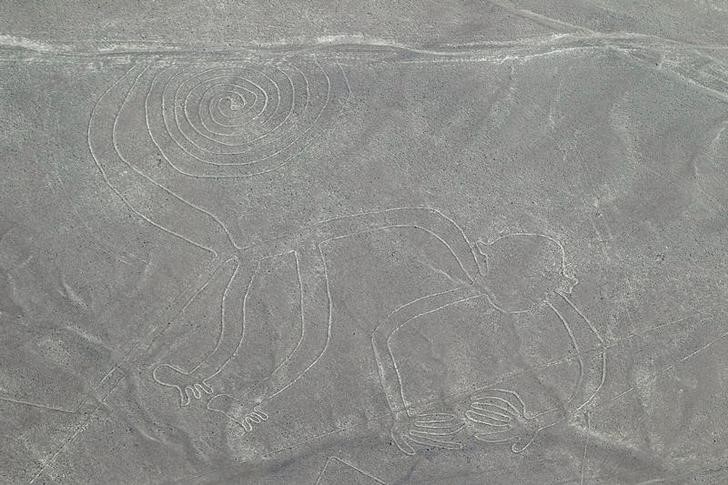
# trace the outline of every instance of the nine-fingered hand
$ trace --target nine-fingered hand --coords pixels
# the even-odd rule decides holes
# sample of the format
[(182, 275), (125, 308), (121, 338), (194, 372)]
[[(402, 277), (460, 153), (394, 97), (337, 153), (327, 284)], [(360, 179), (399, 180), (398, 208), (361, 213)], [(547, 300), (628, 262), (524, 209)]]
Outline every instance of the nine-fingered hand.
[(168, 364), (161, 364), (153, 369), (153, 377), (156, 382), (164, 386), (174, 388), (178, 391), (180, 406), (184, 407), (189, 405), (192, 399), (199, 399), (206, 394), (212, 394), (213, 390), (211, 386), (207, 383), (205, 378), (194, 373), (187, 373), (178, 368)]
[(416, 451), (413, 445), (417, 445), (429, 448), (462, 449), (462, 444), (451, 440), (464, 428), (464, 424), (455, 416), (445, 413), (430, 413), (402, 418), (396, 418), (390, 433), (393, 441), (401, 451), (408, 455), (414, 455)]
[(244, 403), (227, 394), (219, 394), (211, 398), (207, 405), (207, 409), (213, 411), (221, 413), (231, 420), (235, 422), (243, 428), (245, 432), (251, 432), (256, 425), (268, 420), (268, 415), (260, 409), (259, 403)]
[(477, 440), (488, 443), (506, 443), (511, 445), (511, 450), (515, 453), (519, 453), (525, 450), (534, 440), (539, 429), (536, 420), (525, 416), (525, 406), (519, 395), (512, 391), (500, 389), (488, 389), (471, 396), (470, 408), (464, 413), (470, 425), (478, 429), (474, 436)]

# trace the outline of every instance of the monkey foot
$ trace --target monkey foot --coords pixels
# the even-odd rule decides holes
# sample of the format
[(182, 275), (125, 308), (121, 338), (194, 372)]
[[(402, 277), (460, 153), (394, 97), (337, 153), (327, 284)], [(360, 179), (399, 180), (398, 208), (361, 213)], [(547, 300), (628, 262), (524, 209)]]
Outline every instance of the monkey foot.
[(256, 425), (268, 420), (268, 416), (265, 412), (261, 410), (258, 404), (241, 402), (235, 399), (231, 395), (225, 394), (220, 394), (211, 398), (207, 405), (207, 409), (212, 411), (219, 412), (242, 427), (245, 432), (251, 432)]

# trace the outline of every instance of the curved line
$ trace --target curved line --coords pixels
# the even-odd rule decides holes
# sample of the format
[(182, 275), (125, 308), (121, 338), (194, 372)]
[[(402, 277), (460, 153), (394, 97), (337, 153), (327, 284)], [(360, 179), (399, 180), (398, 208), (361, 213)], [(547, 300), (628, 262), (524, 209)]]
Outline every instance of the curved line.
[[(303, 151), (309, 145), (313, 142), (314, 136), (302, 143), (298, 151), (289, 155), (277, 162), (277, 165), (273, 164), (267, 168), (245, 173), (238, 173), (214, 175), (205, 173), (196, 173), (185, 171), (173, 163), (156, 139), (148, 123), (148, 129), (150, 136), (162, 155), (170, 166), (179, 173), (190, 177), (208, 179), (245, 178), (269, 173), (278, 170), (289, 163), (291, 159)], [(267, 160), (289, 148), (295, 144), (299, 139), (295, 139), (293, 142), (275, 153), (261, 159), (244, 164), (238, 164), (237, 167), (246, 168), (250, 165), (261, 165)], [(192, 158), (204, 163), (210, 163), (189, 152), (182, 147), (177, 147)], [(339, 111), (339, 116), (350, 93), (347, 91), (347, 95), (343, 101)], [(149, 110), (149, 93), (145, 104), (148, 114)], [(322, 114), (323, 109), (314, 121), (314, 124)], [(156, 84), (158, 76), (156, 76), (152, 84)], [(304, 134), (312, 129), (312, 125)], [(225, 167), (234, 165), (228, 164), (222, 167)], [(177, 145), (173, 137), (172, 140)]]
[(567, 322), (561, 314), (548, 300), (546, 303), (556, 314), (566, 330), (576, 353), (577, 363), (579, 370), (579, 374), (576, 382), (575, 389), (572, 395), (568, 400), (566, 406), (571, 405), (579, 393), (583, 379), (584, 369), (584, 363), (581, 355), (581, 351), (571, 328)]
[[(327, 80), (327, 95), (326, 100), (309, 126), (302, 132), (297, 135), (291, 142), (272, 153), (262, 157), (242, 163), (216, 163), (205, 160), (194, 154), (186, 147), (179, 144), (175, 137), (171, 136), (171, 139), (176, 143), (178, 147), (188, 155), (202, 163), (220, 167), (234, 166), (246, 167), (252, 165), (259, 164), (275, 157), (289, 148), (293, 146), (299, 141), (304, 138), (304, 136), (315, 128), (316, 124), (323, 113), (329, 105), (331, 100), (331, 81), (327, 73), (319, 66), (320, 69), (324, 74)], [(194, 148), (201, 151), (206, 151), (196, 145), (188, 139)], [(246, 152), (238, 153), (223, 153), (220, 155), (240, 155)], [(165, 117), (167, 132), (171, 134), (168, 124)], [(288, 157), (292, 158), (295, 154)], [(306, 141), (303, 143), (311, 143)], [(163, 99), (163, 104), (164, 106), (164, 96)]]
[(463, 270), (471, 282), (475, 281), (475, 276), (479, 274), (477, 259), (473, 248), (463, 229), (452, 219), (439, 210), (434, 208), (423, 206), (405, 206), (400, 207), (364, 212), (335, 217), (315, 223), (313, 227), (336, 221), (365, 216), (384, 214), (405, 210), (422, 211), (428, 212), (447, 221), (452, 227), (456, 229), (468, 248), (476, 274), (472, 275), (464, 269), (463, 264), (458, 256), (455, 256)]
[[(222, 262), (219, 267), (222, 267), (232, 261), (236, 262), (235, 268), (227, 283), (222, 295), (220, 307), (221, 308), (220, 329), (216, 343), (212, 350), (206, 353), (199, 363), (189, 371), (184, 373), (190, 375), (197, 371), (220, 347), (222, 343), (222, 336), (225, 330), (225, 300), (235, 278), (240, 269), (240, 265), (236, 258), (234, 257)], [(209, 376), (204, 379), (208, 379), (213, 376)], [(214, 275), (207, 282), (211, 281)]]
[(588, 399), (577, 408), (577, 412), (589, 404), (594, 399), (604, 386), (606, 379), (607, 355), (605, 347), (605, 342), (590, 320), (586, 317), (567, 296), (559, 292), (557, 292), (577, 313), (580, 317), (586, 321), (589, 327), (599, 342), (598, 348), (600, 348), (602, 357), (601, 368), (601, 376), (599, 385)]
[[(182, 128), (177, 113), (177, 99), (178, 93), (184, 84), (195, 78), (198, 78), (208, 72), (213, 71), (220, 68), (209, 69), (191, 78), (184, 81), (176, 89), (174, 100), (175, 119), (176, 123), (175, 126), (180, 133), (183, 140), (196, 150), (205, 153), (213, 153), (218, 156), (233, 155), (244, 155), (255, 149), (259, 149), (259, 146), (255, 146), (254, 142), (261, 140), (270, 135), (280, 128), (288, 119), (294, 108), (295, 98), (292, 98), (291, 107), (288, 114), (284, 120), (269, 131), (249, 141), (250, 149), (242, 151), (230, 151), (214, 152), (202, 147), (188, 136)], [(165, 118), (165, 124), (167, 131), (178, 146), (182, 150), (189, 155), (199, 160), (200, 162), (218, 166), (237, 165), (247, 165), (258, 160), (242, 163), (215, 163), (200, 158), (183, 146), (177, 138), (172, 135), (172, 131), (166, 117)], [(232, 147), (238, 145), (230, 145), (210, 138), (196, 130), (193, 123), (186, 116), (185, 120), (190, 126), (202, 136), (215, 143)], [(279, 90), (277, 83), (264, 73), (251, 68), (248, 69), (258, 73), (269, 79), (274, 86)], [(167, 90), (171, 82), (171, 78), (166, 84), (162, 97), (162, 102), (164, 107)], [(263, 88), (254, 83), (249, 81), (259, 89), (266, 95), (266, 106), (267, 104), (267, 94)], [(328, 105), (328, 98), (320, 110), (319, 115), (325, 110)], [(274, 113), (271, 113), (268, 118), (270, 119)], [(308, 105), (308, 97), (307, 99), (306, 108)], [(305, 109), (302, 115), (305, 116)], [(167, 112), (164, 108), (162, 112)], [(304, 74), (304, 80), (307, 81)], [(231, 70), (234, 68), (226, 68)]]
[[(178, 106), (177, 101), (180, 90), (193, 80), (199, 78), (209, 72), (223, 69), (217, 68), (212, 68), (186, 79), (176, 87), (173, 103), (176, 125), (182, 134), (184, 139), (201, 151), (223, 155), (227, 154), (232, 155), (240, 154), (236, 152), (216, 152), (204, 148), (194, 141), (182, 130), (178, 115)], [(184, 122), (191, 127), (194, 132), (213, 143), (230, 147), (241, 146), (234, 144), (230, 144), (211, 137), (199, 130), (191, 120), (188, 111), (188, 101), (193, 92), (201, 86), (212, 81), (229, 77), (221, 75), (215, 77), (204, 79), (199, 83), (188, 89), (182, 107), (184, 114)], [(261, 74), (269, 80), (275, 87), (278, 94), (276, 98), (276, 106), (267, 118), (272, 118), (278, 111), (281, 99), (280, 90), (277, 83), (265, 73), (251, 68), (245, 68)], [(265, 112), (269, 101), (269, 97), (268, 93), (255, 83), (247, 78), (241, 78), (254, 85), (263, 92), (265, 100), (262, 108), (258, 115)], [(253, 138), (248, 144), (258, 140)], [(230, 135), (217, 134), (220, 136), (234, 136)], [(230, 85), (237, 86), (235, 83)]]
[[(111, 189), (134, 214), (159, 229), (187, 242), (194, 246), (212, 253), (216, 259), (217, 253), (212, 249), (206, 247), (168, 229), (150, 219), (133, 207), (123, 195), (111, 182), (105, 170), (102, 166), (93, 148), (93, 144), (91, 140), (92, 125), (96, 111), (102, 100), (123, 80), (133, 71), (136, 66), (133, 66), (110, 87), (107, 89), (97, 101), (92, 110), (90, 120), (87, 131), (87, 143), (93, 159), (97, 167), (100, 171), (106, 183)], [(145, 72), (147, 68), (144, 68), (135, 80), (124, 99), (126, 99), (133, 89), (141, 74)], [(112, 127), (112, 140), (113, 140), (119, 113), (122, 108), (120, 108), (114, 119), (114, 123)], [(134, 170), (119, 154), (114, 143), (114, 149), (118, 157), (127, 165)], [(121, 103), (123, 108), (124, 102)]]
[[(434, 309), (423, 312), (408, 319), (404, 322), (387, 337), (386, 342), (387, 351), (389, 352), (391, 356), (394, 356), (391, 346), (391, 340), (398, 331), (406, 326), (412, 321), (422, 316), (434, 313), (444, 308), (477, 298), (483, 297), (485, 295), (479, 294), (477, 295), (469, 296), (465, 298), (443, 305)], [(398, 379), (400, 395), (402, 402), (407, 410), (412, 405), (408, 405), (403, 393), (403, 382), (398, 368), (395, 363), (394, 369)]]
[(315, 366), (325, 353), (328, 348), (332, 338), (333, 308), (333, 300), (331, 294), (326, 260), (321, 250), (320, 246), (315, 246), (318, 252), (322, 262), (324, 271), (324, 277), (327, 295), (328, 305), (328, 311), (327, 334), (326, 341), (323, 348), (315, 359), (301, 372), (297, 376), (284, 386), (272, 394), (266, 397), (267, 402), (286, 390), (294, 384), (308, 372), (312, 368)]
[[(237, 83), (232, 82), (228, 84), (219, 83), (208, 86), (199, 96), (197, 114), (203, 128), (209, 132), (215, 133), (213, 129), (208, 125), (208, 121), (215, 125), (230, 130), (239, 129), (247, 123), (256, 119), (259, 113), (256, 113), (254, 117), (248, 119), (246, 123), (235, 122), (240, 116), (225, 114), (220, 102), (227, 98), (229, 99), (236, 98), (243, 106), (243, 110), (239, 114), (246, 114), (257, 103), (257, 96), (252, 91)], [(246, 95), (254, 96), (254, 100), (249, 102)], [(206, 115), (204, 112), (207, 106)]]
[(525, 415), (525, 404), (519, 394), (514, 391), (506, 389), (498, 388), (492, 388), (493, 391), (496, 391), (512, 395), (514, 397), (519, 401), (520, 406), (521, 410), (516, 410), (517, 412), (522, 414)]
[(450, 245), (440, 236), (434, 232), (426, 228), (413, 224), (391, 224), (393, 225), (384, 226), (358, 231), (324, 240), (322, 243), (342, 239), (349, 238), (358, 235), (383, 230), (401, 228), (412, 228), (421, 230), (429, 234), (446, 247), (456, 260), (458, 265), (465, 275), (470, 278), (469, 274), (465, 269), (460, 259)]
[[(127, 102), (132, 91), (143, 74), (148, 70), (148, 65), (142, 71), (135, 80), (131, 88), (125, 97), (119, 110), (114, 119), (112, 134), (112, 142), (117, 155), (122, 162), (143, 178), (171, 196), (189, 207), (209, 217), (216, 222), (225, 233), (232, 246), (235, 247), (235, 243), (226, 226), (215, 215), (200, 207), (188, 201), (154, 180), (128, 162), (120, 153), (116, 139), (116, 128), (120, 114)], [(156, 223), (151, 223), (163, 230), (179, 237), (201, 248), (206, 249), (213, 253), (215, 259), (218, 259), (218, 253), (213, 249), (207, 248)]]
[[(560, 266), (562, 275), (572, 279), (575, 281), (574, 286), (578, 285), (579, 281), (576, 277), (569, 274), (566, 267), (565, 261), (567, 260), (565, 248), (561, 242), (557, 239), (548, 235), (537, 233), (518, 232), (512, 233), (505, 234), (487, 242), (479, 241), (486, 246), (490, 246), (502, 239), (514, 236), (525, 236), (540, 237), (549, 240), (557, 245), (561, 254), (561, 261)], [(483, 255), (487, 260), (487, 255), (483, 254)]]
[[(189, 124), (193, 131), (215, 143), (225, 144), (212, 138), (208, 137), (197, 129), (190, 119), (187, 108), (189, 99), (193, 92), (201, 86), (219, 79), (224, 79), (232, 76), (237, 72), (241, 71), (241, 68), (227, 68), (217, 67), (205, 70), (184, 79), (180, 82), (175, 91), (172, 101), (175, 122), (184, 140), (188, 141), (201, 151), (209, 151), (196, 144), (189, 137), (180, 127), (178, 110), (179, 108), (177, 103), (181, 90), (193, 81), (201, 78), (200, 82), (190, 87), (187, 91), (182, 108), (184, 108), (184, 120)], [(263, 106), (261, 112), (264, 112), (268, 104), (269, 99), (267, 91), (261, 86), (246, 77), (241, 77), (242, 80), (249, 83), (262, 93), (264, 97)], [(170, 77), (161, 96), (166, 97), (166, 92), (170, 85), (173, 78), (186, 73), (180, 70), (175, 76)], [(207, 78), (202, 78), (205, 74), (216, 72), (223, 72), (230, 71), (230, 75), (220, 75)], [(273, 80), (262, 72), (251, 68), (247, 67), (242, 69), (243, 71), (248, 70), (252, 71), (265, 77), (275, 84)], [(238, 86), (233, 83), (232, 86)]]
[(299, 288), (299, 305), (301, 310), (300, 327), (300, 336), (296, 344), (286, 357), (279, 365), (275, 367), (271, 373), (271, 375), (276, 372), (288, 362), (299, 348), (304, 340), (305, 324), (303, 314), (303, 287), (298, 255), (297, 251), (293, 251), (296, 264), (297, 276)]
[[(242, 317), (240, 322), (242, 329), (238, 343), (233, 351), (223, 362), (214, 373), (206, 377), (206, 379), (211, 379), (220, 373), (224, 368), (237, 354), (244, 340), (246, 331), (246, 316), (247, 302), (253, 282), (258, 273), (260, 262), (258, 262), (255, 269), (251, 274), (248, 284), (245, 291), (242, 303)], [(221, 330), (215, 347), (203, 360), (198, 367), (209, 360), (218, 351), (222, 344), (222, 338), (224, 334), (225, 324), (225, 315), (224, 311), (227, 294), (229, 290), (229, 285), (223, 295), (221, 301), (222, 316), (221, 321)], [(240, 268), (239, 262), (235, 273), (230, 281), (230, 285)]]

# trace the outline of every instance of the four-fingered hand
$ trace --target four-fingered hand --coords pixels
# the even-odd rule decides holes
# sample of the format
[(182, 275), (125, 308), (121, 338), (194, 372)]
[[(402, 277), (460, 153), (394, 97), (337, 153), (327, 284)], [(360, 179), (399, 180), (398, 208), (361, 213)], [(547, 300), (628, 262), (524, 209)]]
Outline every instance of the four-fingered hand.
[(451, 440), (464, 428), (464, 424), (453, 415), (442, 413), (431, 413), (403, 418), (396, 418), (390, 433), (393, 441), (401, 451), (408, 455), (413, 455), (417, 452), (412, 445), (417, 445), (430, 448), (461, 449), (463, 444)]
[(184, 407), (189, 405), (192, 399), (200, 399), (205, 394), (212, 394), (213, 390), (211, 386), (206, 382), (206, 379), (194, 373), (186, 373), (178, 368), (168, 364), (159, 364), (153, 371), (153, 377), (156, 382), (164, 386), (174, 388), (178, 391), (180, 406)]
[(234, 399), (231, 395), (225, 394), (220, 394), (211, 398), (207, 405), (207, 410), (218, 412), (223, 414), (228, 418), (241, 426), (245, 432), (251, 432), (254, 426), (268, 420), (268, 415), (260, 409), (259, 403), (243, 403)]
[(479, 430), (473, 435), (477, 440), (488, 443), (506, 443), (511, 445), (511, 450), (515, 453), (519, 453), (525, 450), (534, 440), (538, 431), (536, 420), (525, 416), (525, 406), (519, 395), (512, 391), (500, 389), (489, 389), (480, 392), (471, 397), (470, 408), (464, 413), (467, 420)]

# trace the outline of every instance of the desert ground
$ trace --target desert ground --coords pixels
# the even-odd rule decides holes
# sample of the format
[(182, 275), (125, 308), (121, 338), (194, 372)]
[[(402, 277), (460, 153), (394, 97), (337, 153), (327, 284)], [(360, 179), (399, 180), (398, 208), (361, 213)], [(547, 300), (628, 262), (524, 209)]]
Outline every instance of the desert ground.
[(720, 484), (728, 480), (728, 54), (727, 0), (628, 0), (421, 2), (246, 1), (48, 2), (1, 0), (0, 16), (0, 484)]

